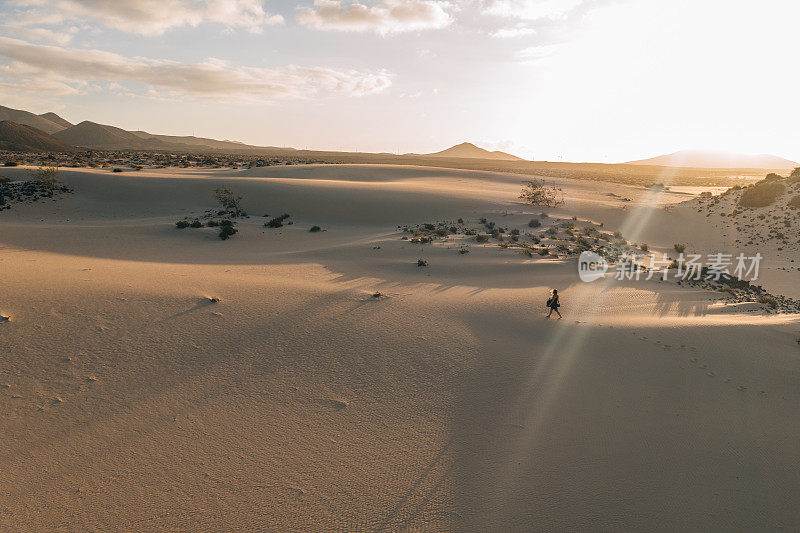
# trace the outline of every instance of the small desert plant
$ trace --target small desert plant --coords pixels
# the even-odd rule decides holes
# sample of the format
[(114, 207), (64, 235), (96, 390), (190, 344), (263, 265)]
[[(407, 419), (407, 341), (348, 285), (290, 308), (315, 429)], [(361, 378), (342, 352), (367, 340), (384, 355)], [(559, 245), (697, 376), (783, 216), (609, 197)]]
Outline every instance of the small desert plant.
[(8, 160), (10, 161), (5, 161), (4, 164), (5, 167), (14, 167), (18, 166), (18, 163), (15, 161)]
[(520, 230), (515, 228), (516, 229), (512, 229), (510, 233), (512, 234), (510, 235), (517, 235), (517, 237), (520, 233)]
[(221, 187), (214, 190), (214, 197), (221, 206), (225, 209), (233, 212), (234, 216), (238, 216), (242, 213), (241, 204), (242, 197), (236, 195), (228, 188)]
[(228, 225), (223, 224), (220, 231), (219, 236), (221, 240), (226, 240), (238, 232), (238, 231), (232, 224)]
[(479, 242), (486, 242), (489, 240), (489, 236), (487, 235), (480, 234), (476, 236), (476, 241)]
[(519, 196), (520, 199), (529, 204), (550, 207), (556, 207), (564, 203), (564, 195), (561, 188), (546, 184), (545, 180), (541, 179), (534, 179), (526, 182)]
[(757, 298), (757, 302), (762, 304), (767, 305), (773, 308), (777, 307), (778, 303), (777, 299), (771, 296), (767, 295), (762, 295)]
[(646, 243), (642, 243), (641, 245), (640, 243), (640, 249), (643, 251), (647, 252), (649, 248), (647, 244)]
[(32, 179), (36, 184), (38, 186), (43, 189), (50, 190), (56, 189), (60, 184), (60, 175), (57, 167), (41, 167), (32, 173)]
[(680, 254), (685, 252), (685, 245), (683, 244), (677, 243), (673, 245), (675, 251)]
[(540, 220), (536, 219), (531, 219), (528, 223), (528, 227), (532, 228), (536, 228), (541, 226), (541, 224)]
[(309, 230), (309, 232), (317, 232), (321, 231), (321, 227), (316, 225), (313, 225)]
[(196, 219), (189, 224), (189, 227), (194, 228), (199, 228), (203, 227), (203, 223)]
[(291, 216), (288, 214), (284, 214), (280, 216), (273, 218), (263, 225), (270, 228), (279, 228), (283, 226), (285, 221)]
[(418, 259), (417, 264), (418, 267), (426, 267), (428, 266), (428, 262), (426, 260), (422, 259)]
[(113, 173), (122, 173), (123, 171), (122, 169), (117, 167), (112, 170)]
[(217, 227), (220, 225), (218, 221), (211, 219), (213, 220), (209, 220), (207, 224), (208, 227)]
[(175, 224), (178, 229), (183, 229), (189, 227), (189, 222), (184, 220), (183, 220), (176, 222), (176, 224)]

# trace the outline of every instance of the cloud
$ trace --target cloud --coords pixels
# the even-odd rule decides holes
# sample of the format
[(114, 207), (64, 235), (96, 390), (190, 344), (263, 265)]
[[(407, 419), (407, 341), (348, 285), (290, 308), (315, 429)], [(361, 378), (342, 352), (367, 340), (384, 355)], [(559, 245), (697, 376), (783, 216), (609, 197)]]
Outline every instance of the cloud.
[(357, 1), (347, 5), (338, 0), (314, 0), (314, 7), (298, 8), (297, 19), (300, 23), (313, 29), (358, 32), (374, 32), (381, 35), (430, 29), (438, 29), (449, 25), (453, 20), (447, 9), (453, 6), (446, 2), (427, 0), (386, 0), (376, 5), (368, 6)]
[(58, 84), (62, 91), (76, 90), (89, 82), (115, 82), (119, 84), (131, 83), (145, 85), (145, 92), (166, 94), (172, 96), (192, 96), (222, 101), (264, 101), (279, 98), (299, 98), (323, 95), (363, 96), (380, 92), (391, 86), (391, 75), (385, 71), (365, 72), (315, 67), (288, 66), (272, 68), (233, 66), (224, 61), (212, 58), (198, 63), (181, 63), (176, 61), (142, 58), (130, 58), (106, 51), (56, 47), (29, 43), (21, 40), (0, 37), (0, 56), (8, 59), (11, 63), (0, 67), (0, 82), (8, 83), (8, 79), (15, 79), (22, 88), (29, 83), (47, 79), (49, 84)]
[(218, 23), (231, 28), (241, 28), (253, 32), (260, 32), (264, 26), (283, 22), (281, 15), (273, 15), (266, 13), (260, 0), (13, 0), (14, 5), (23, 9), (16, 16), (33, 20), (37, 13), (45, 12), (49, 23), (72, 21), (82, 23), (93, 22), (127, 32), (145, 35), (159, 35), (172, 28), (188, 26), (194, 27), (204, 22)]
[(0, 26), (1, 29), (26, 38), (33, 41), (46, 42), (64, 46), (70, 43), (73, 37), (74, 32), (70, 31), (59, 32), (44, 28), (8, 25), (6, 26)]
[(559, 47), (557, 44), (549, 44), (547, 45), (541, 45), (530, 47), (520, 50), (515, 54), (515, 58), (519, 61), (533, 63), (538, 62), (547, 58), (557, 51)]
[(502, 28), (491, 33), (490, 36), (496, 38), (512, 38), (519, 37), (536, 34), (537, 32), (535, 29), (523, 26), (514, 26), (516, 27)]
[(530, 20), (535, 20), (548, 18), (552, 19), (556, 19), (564, 16), (582, 4), (585, 0), (489, 0), (485, 5), (484, 12), (489, 14), (506, 17)]

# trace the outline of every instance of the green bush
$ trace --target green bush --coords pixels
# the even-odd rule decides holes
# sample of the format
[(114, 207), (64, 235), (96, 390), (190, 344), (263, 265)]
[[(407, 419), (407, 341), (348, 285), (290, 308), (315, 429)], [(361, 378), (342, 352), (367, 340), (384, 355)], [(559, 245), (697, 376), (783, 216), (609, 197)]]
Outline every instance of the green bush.
[(232, 225), (222, 225), (219, 235), (220, 239), (224, 240), (228, 239), (239, 231)]
[(176, 224), (175, 224), (178, 229), (183, 229), (189, 227), (189, 222), (184, 220), (183, 220), (176, 222)]
[(480, 234), (476, 236), (476, 241), (479, 242), (488, 242), (489, 238), (489, 236), (488, 235), (484, 235)]
[(528, 227), (532, 228), (536, 228), (541, 226), (541, 224), (540, 220), (536, 219), (531, 219), (528, 223)]
[(111, 171), (114, 173), (121, 173), (124, 171), (120, 168), (115, 168)]
[(674, 250), (679, 254), (684, 252), (685, 250), (685, 246), (686, 245), (677, 243), (675, 244), (674, 245)]
[(274, 228), (279, 228), (283, 226), (283, 222), (291, 216), (288, 214), (284, 214), (280, 216), (273, 218), (264, 224), (265, 227)]
[(309, 232), (317, 232), (321, 231), (321, 230), (320, 226), (314, 225), (309, 230)]
[(10, 161), (5, 161), (4, 164), (5, 167), (14, 167), (18, 166), (18, 163), (15, 161), (8, 160)]
[(199, 228), (203, 227), (203, 223), (198, 220), (194, 220), (188, 225), (192, 228)]

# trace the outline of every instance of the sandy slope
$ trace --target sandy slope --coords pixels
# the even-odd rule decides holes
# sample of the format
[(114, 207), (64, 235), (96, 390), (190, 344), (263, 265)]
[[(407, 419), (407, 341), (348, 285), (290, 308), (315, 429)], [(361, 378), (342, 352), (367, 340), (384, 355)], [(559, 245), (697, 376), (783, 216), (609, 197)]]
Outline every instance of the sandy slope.
[[(63, 200), (22, 206), (0, 213), (0, 314), (12, 317), (0, 329), (4, 354), (0, 368), (0, 465), (5, 475), (0, 495), (0, 530), (400, 530), (554, 530), (796, 529), (800, 526), (799, 429), (795, 422), (800, 386), (797, 317), (764, 315), (722, 305), (717, 295), (656, 282), (578, 282), (573, 263), (536, 259), (473, 243), (465, 256), (455, 244), (413, 245), (401, 240), (396, 225), (447, 219), (489, 217), (518, 228), (541, 210), (516, 203), (521, 176), (408, 167), (326, 166), (257, 169), (252, 171), (159, 171), (113, 175), (105, 171), (67, 171), (64, 178), (77, 192)], [(654, 246), (669, 247), (681, 230), (672, 218), (672, 232), (652, 221), (672, 215), (653, 204), (685, 199), (617, 185), (564, 181), (568, 204), (550, 214), (602, 221), (611, 229), (641, 232)], [(296, 224), (276, 230), (263, 229), (260, 215), (240, 223), (240, 234), (222, 243), (210, 229), (176, 230), (173, 221), (212, 206), (209, 192), (221, 183), (237, 190), (251, 215), (291, 213)], [(548, 288), (562, 289), (564, 321), (541, 318)], [(632, 198), (625, 209), (608, 192)], [(431, 263), (426, 269), (415, 266), (420, 256)], [(313, 223), (328, 231), (307, 233)]]

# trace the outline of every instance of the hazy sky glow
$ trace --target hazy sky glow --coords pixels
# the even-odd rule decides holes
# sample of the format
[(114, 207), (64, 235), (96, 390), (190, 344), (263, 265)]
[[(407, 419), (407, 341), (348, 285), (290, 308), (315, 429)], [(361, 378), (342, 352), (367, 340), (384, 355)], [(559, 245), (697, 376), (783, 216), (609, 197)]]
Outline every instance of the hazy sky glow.
[(87, 120), (167, 134), (189, 134), (239, 140), (253, 144), (336, 150), (430, 152), (465, 140), (535, 159), (616, 162), (689, 148), (706, 148), (755, 153), (771, 153), (800, 161), (800, 111), (796, 24), (800, 17), (800, 2), (789, 0), (486, 0), (464, 1), (412, 0), (320, 0), (296, 3), (253, 0), (0, 0), (0, 104), (41, 112), (54, 110), (72, 122)]

